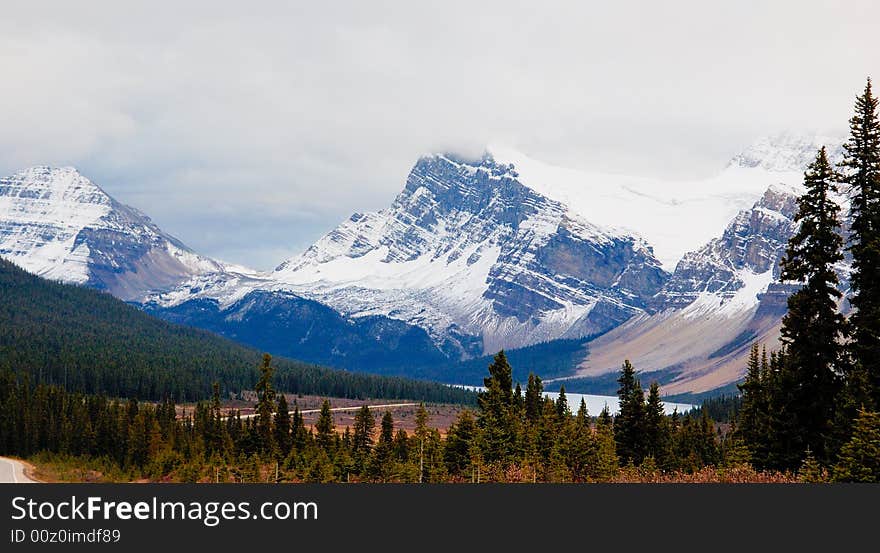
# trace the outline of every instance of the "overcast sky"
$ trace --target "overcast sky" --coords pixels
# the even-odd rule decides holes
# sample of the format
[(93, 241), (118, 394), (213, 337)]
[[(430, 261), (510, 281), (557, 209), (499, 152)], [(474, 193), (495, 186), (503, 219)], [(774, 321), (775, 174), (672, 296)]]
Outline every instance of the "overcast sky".
[(120, 200), (147, 212), (158, 224), (203, 254), (266, 269), (304, 248), (354, 211), (381, 209), (393, 199), (418, 155), (437, 150), (477, 153), (489, 142), (500, 142), (552, 163), (622, 173), (697, 177), (712, 173), (757, 136), (785, 130), (842, 133), (866, 74), (880, 77), (880, 3), (871, 1), (829, 2), (666, 1), (540, 2), (232, 2), (5, 1), (0, 20), (0, 172), (7, 174), (34, 164), (73, 165)]

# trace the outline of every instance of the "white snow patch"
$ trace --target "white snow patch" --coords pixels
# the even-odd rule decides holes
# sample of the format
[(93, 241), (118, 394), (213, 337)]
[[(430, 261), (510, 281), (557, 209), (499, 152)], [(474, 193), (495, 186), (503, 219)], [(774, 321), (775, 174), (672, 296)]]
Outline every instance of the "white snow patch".
[(731, 317), (746, 311), (756, 309), (760, 301), (758, 296), (767, 291), (770, 284), (775, 281), (772, 268), (764, 273), (755, 273), (747, 269), (737, 271), (737, 278), (744, 285), (731, 295), (714, 292), (704, 292), (699, 295), (696, 300), (681, 311), (681, 316), (688, 319), (710, 316), (717, 317)]
[(648, 240), (664, 269), (671, 272), (684, 254), (696, 250), (723, 232), (725, 227), (741, 210), (750, 209), (770, 185), (797, 186), (803, 179), (802, 171), (773, 171), (760, 166), (754, 167), (729, 166), (715, 177), (699, 180), (671, 181), (568, 169), (541, 162), (513, 149), (493, 144), (489, 149), (496, 161), (514, 164), (520, 181), (542, 195), (562, 203), (591, 223), (644, 237)]

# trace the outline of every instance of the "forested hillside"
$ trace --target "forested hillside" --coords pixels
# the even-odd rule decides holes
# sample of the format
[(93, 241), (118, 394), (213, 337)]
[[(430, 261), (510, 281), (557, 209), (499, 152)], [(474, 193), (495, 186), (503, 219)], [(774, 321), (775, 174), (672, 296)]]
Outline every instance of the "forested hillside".
[[(34, 383), (57, 384), (73, 391), (143, 399), (172, 398), (180, 402), (210, 397), (213, 383), (220, 382), (224, 394), (254, 387), (261, 353), (210, 333), (161, 321), (107, 294), (84, 288), (47, 281), (28, 273), (9, 262), (0, 259), (0, 368), (27, 374)], [(406, 398), (434, 401), (472, 403), (473, 395), (464, 391), (428, 382), (351, 373), (284, 359), (276, 359), (276, 385), (284, 391), (343, 397)]]

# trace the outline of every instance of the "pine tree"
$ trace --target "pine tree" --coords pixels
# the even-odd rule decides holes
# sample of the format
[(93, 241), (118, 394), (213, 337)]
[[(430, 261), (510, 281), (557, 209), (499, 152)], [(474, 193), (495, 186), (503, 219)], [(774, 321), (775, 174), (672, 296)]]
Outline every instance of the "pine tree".
[(851, 205), (851, 232), (849, 248), (853, 258), (853, 272), (851, 276), (851, 285), (854, 292), (851, 301), (854, 311), (851, 317), (852, 333), (853, 371), (865, 373), (865, 380), (869, 388), (866, 392), (874, 407), (880, 405), (880, 123), (877, 116), (878, 99), (873, 95), (871, 79), (868, 79), (863, 94), (856, 98), (854, 114), (850, 121), (850, 136), (845, 146), (845, 157), (842, 165), (846, 168), (845, 180), (850, 185)]
[(491, 405), (495, 403), (503, 405), (510, 405), (512, 402), (513, 386), (512, 375), (512, 370), (506, 357), (506, 353), (502, 350), (494, 356), (493, 361), (488, 367), (489, 373), (489, 377), (484, 378), (484, 384), (486, 391), (479, 394), (478, 399), (482, 405), (487, 403)]
[(606, 427), (611, 428), (613, 424), (613, 419), (610, 413), (609, 408), (606, 402), (597, 419), (597, 425)]
[(410, 456), (409, 445), (409, 438), (405, 429), (401, 428), (395, 433), (393, 445), (393, 453), (395, 460), (401, 463), (404, 463), (408, 462)]
[(494, 358), (489, 367), (489, 376), (483, 380), (486, 390), (478, 395), (478, 403), (480, 408), (479, 423), (485, 434), (486, 446), (485, 456), (487, 461), (499, 461), (506, 462), (513, 452), (516, 440), (513, 407), (512, 370), (502, 349)]
[(324, 399), (318, 418), (315, 425), (316, 435), (315, 437), (317, 445), (327, 452), (331, 451), (335, 443), (336, 434), (335, 431), (335, 425), (332, 414), (329, 400)]
[(628, 359), (624, 361), (618, 381), (619, 412), (614, 422), (614, 432), (617, 443), (617, 453), (622, 464), (632, 463), (637, 466), (644, 457), (645, 412), (644, 393), (636, 376), (635, 370)]
[(543, 398), (543, 387), (541, 379), (537, 375), (530, 373), (528, 379), (524, 402), (525, 406), (526, 417), (530, 422), (535, 422), (540, 418), (541, 412), (541, 406)]
[(414, 437), (417, 442), (418, 460), (418, 483), (424, 482), (425, 470), (425, 449), (429, 434), (428, 422), (429, 417), (426, 409), (424, 403), (420, 403), (416, 415), (416, 426), (414, 432)]
[(393, 416), (390, 410), (386, 410), (381, 421), (379, 438), (377, 443), (377, 447), (382, 446), (390, 446), (392, 444), (394, 437), (394, 421)]
[(468, 410), (464, 410), (459, 414), (455, 423), (448, 429), (446, 442), (444, 450), (444, 459), (448, 472), (453, 475), (470, 475), (471, 461), (471, 447), (477, 433), (477, 425), (472, 413)]
[(281, 458), (285, 458), (291, 451), (293, 441), (291, 434), (291, 418), (287, 401), (284, 394), (278, 394), (278, 399), (274, 421), (274, 440)]
[(260, 373), (260, 377), (255, 388), (258, 400), (256, 408), (256, 423), (261, 451), (271, 451), (274, 445), (272, 419), (272, 415), (275, 410), (275, 393), (272, 384), (272, 378), (274, 369), (271, 365), (272, 356), (267, 353), (263, 355), (261, 367), (259, 367)]
[(394, 421), (393, 416), (390, 410), (386, 410), (381, 420), (379, 436), (373, 451), (373, 456), (370, 465), (370, 477), (379, 481), (386, 482), (393, 475), (392, 464), (394, 433)]
[(523, 394), (521, 386), (518, 381), (515, 386), (514, 391), (512, 398), (512, 408), (513, 414), (515, 418), (521, 418), (524, 412), (525, 403)]
[(375, 418), (367, 405), (363, 405), (358, 411), (355, 417), (354, 424), (354, 431), (352, 439), (352, 451), (354, 458), (356, 471), (361, 472), (365, 468), (373, 443), (373, 431), (375, 427)]
[(619, 472), (619, 460), (616, 449), (616, 445), (615, 432), (612, 425), (612, 419), (607, 404), (603, 409), (598, 418), (596, 431), (597, 463), (595, 467), (591, 472), (591, 476), (600, 481), (607, 481), (616, 477)]
[(790, 361), (785, 348), (770, 354), (769, 363), (761, 379), (765, 388), (767, 409), (765, 441), (766, 453), (766, 467), (777, 470), (793, 470), (797, 468), (804, 455), (807, 448), (804, 437), (799, 431), (804, 426), (800, 416), (802, 411), (797, 400), (797, 391), (796, 370), (790, 366)]
[(834, 479), (838, 481), (851, 482), (880, 482), (880, 413), (861, 410), (854, 424), (851, 438), (841, 449), (838, 463), (834, 470)]
[(291, 439), (292, 447), (296, 449), (296, 451), (301, 452), (305, 447), (309, 433), (305, 427), (304, 419), (295, 401), (293, 416), (291, 424)]
[(645, 431), (644, 438), (646, 455), (651, 456), (659, 467), (665, 468), (669, 460), (670, 436), (669, 426), (665, 414), (665, 409), (660, 394), (660, 388), (658, 382), (654, 382), (650, 385), (648, 398), (645, 408)]
[(573, 479), (580, 482), (588, 480), (591, 476), (591, 472), (598, 463), (598, 444), (590, 426), (589, 414), (584, 399), (582, 398), (575, 417), (563, 425), (563, 431), (561, 447), (566, 464), (570, 471)]
[(743, 445), (751, 455), (750, 463), (758, 469), (770, 467), (771, 447), (775, 446), (771, 432), (771, 426), (775, 416), (771, 412), (771, 402), (773, 397), (777, 395), (774, 390), (776, 380), (765, 348), (759, 348), (758, 344), (754, 344), (751, 349), (747, 367), (747, 372), (744, 382), (738, 386), (742, 394), (742, 400), (736, 425), (735, 431), (742, 439)]
[(791, 237), (781, 264), (781, 279), (801, 284), (801, 288), (788, 298), (788, 313), (783, 317), (782, 337), (787, 359), (780, 382), (785, 388), (786, 410), (796, 423), (790, 427), (793, 434), (790, 443), (798, 449), (792, 452), (794, 459), (800, 459), (808, 446), (820, 460), (829, 460), (831, 456), (829, 444), (839, 384), (838, 371), (841, 358), (840, 342), (844, 331), (844, 319), (837, 309), (837, 303), (841, 297), (834, 265), (843, 260), (839, 215), (840, 208), (831, 196), (838, 191), (833, 181), (835, 176), (823, 146), (803, 176), (806, 191), (799, 199), (795, 222), (800, 224), (798, 231)]
[(565, 392), (565, 388), (563, 384), (560, 388), (556, 403), (557, 416), (561, 420), (572, 415), (570, 410)]
[(798, 478), (801, 482), (808, 483), (818, 483), (827, 481), (827, 471), (824, 470), (813, 455), (812, 451), (808, 448), (806, 451), (806, 455), (798, 471)]

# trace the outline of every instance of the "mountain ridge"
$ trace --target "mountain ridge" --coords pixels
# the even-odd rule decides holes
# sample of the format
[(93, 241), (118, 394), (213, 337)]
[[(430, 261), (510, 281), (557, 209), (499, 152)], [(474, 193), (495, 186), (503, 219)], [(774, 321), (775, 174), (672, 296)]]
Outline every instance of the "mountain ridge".
[[(494, 351), (601, 335), (574, 373), (582, 377), (609, 369), (601, 356), (625, 354), (602, 344), (627, 332), (654, 337), (656, 321), (694, 321), (697, 315), (715, 320), (718, 341), (697, 368), (692, 355), (670, 361), (630, 351), (649, 370), (679, 371), (675, 375), (705, 373), (739, 350), (735, 343), (744, 336), (775, 338), (770, 331), (782, 305), (771, 285), (778, 272), (776, 264), (794, 227), (792, 220), (804, 162), (820, 143), (831, 143), (832, 156), (839, 156), (839, 141), (822, 137), (782, 135), (758, 141), (738, 155), (716, 176), (698, 181), (667, 182), (635, 177), (603, 175), (554, 167), (497, 146), (475, 160), (444, 153), (421, 157), (413, 167), (401, 192), (387, 209), (354, 214), (300, 254), (282, 262), (272, 271), (258, 272), (205, 259), (206, 263), (151, 290), (139, 285), (137, 301), (152, 313), (174, 321), (195, 324), (265, 349), (295, 356), (298, 350), (323, 363), (361, 370), (404, 372), (416, 355), (447, 367)], [(130, 215), (118, 206), (119, 217), (149, 229), (149, 218)], [(169, 245), (186, 247), (156, 229)], [(114, 272), (135, 280), (139, 270)], [(102, 243), (84, 231), (85, 244)], [(89, 286), (110, 288), (99, 278)], [(326, 332), (314, 332), (318, 320)]]

